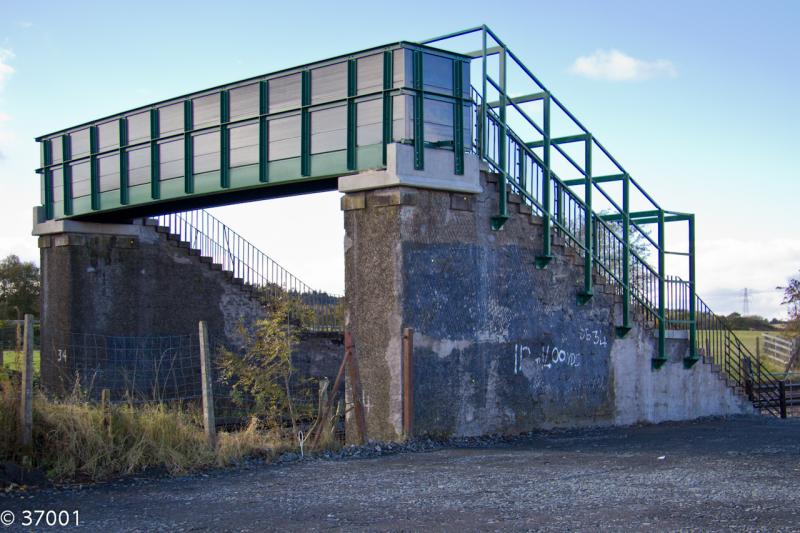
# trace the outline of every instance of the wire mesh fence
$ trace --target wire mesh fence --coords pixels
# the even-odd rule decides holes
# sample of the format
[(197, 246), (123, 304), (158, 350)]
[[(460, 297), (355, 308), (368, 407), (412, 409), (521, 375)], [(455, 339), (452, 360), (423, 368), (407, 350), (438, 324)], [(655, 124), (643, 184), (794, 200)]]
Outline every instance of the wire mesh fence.
[[(114, 336), (85, 333), (58, 333), (48, 336), (50, 341), (45, 348), (45, 378), (42, 382), (42, 392), (51, 397), (69, 397), (83, 401), (135, 406), (150, 404), (166, 404), (192, 409), (202, 409), (202, 374), (200, 337), (196, 334), (165, 336)], [(307, 431), (316, 421), (320, 403), (332, 395), (333, 374), (341, 359), (337, 354), (323, 354), (323, 369), (312, 373), (305, 359), (310, 355), (289, 345), (287, 352), (292, 355), (283, 361), (283, 367), (275, 360), (266, 360), (264, 365), (255, 364), (250, 353), (252, 346), (245, 343), (235, 343), (223, 336), (210, 336), (209, 341), (211, 378), (216, 425), (229, 428), (245, 426), (253, 417), (274, 426), (299, 431)], [(344, 382), (335, 393), (339, 399), (334, 410), (334, 423), (337, 440), (344, 441)]]

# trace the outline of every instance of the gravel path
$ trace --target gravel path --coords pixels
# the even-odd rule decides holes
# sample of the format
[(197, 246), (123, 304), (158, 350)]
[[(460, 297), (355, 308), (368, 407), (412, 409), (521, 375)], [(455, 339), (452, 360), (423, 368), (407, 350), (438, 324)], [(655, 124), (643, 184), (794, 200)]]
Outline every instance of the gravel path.
[(481, 447), (440, 449), (423, 453), (397, 453), (367, 459), (317, 460), (275, 465), (255, 465), (178, 478), (141, 478), (83, 488), (51, 489), (26, 495), (0, 496), (0, 510), (12, 510), (19, 518), (24, 509), (79, 510), (82, 530), (91, 531), (435, 530), (440, 531), (503, 530), (568, 531), (626, 530), (800, 531), (800, 419), (782, 420), (748, 417), (627, 428), (542, 432), (509, 443), (497, 442)]

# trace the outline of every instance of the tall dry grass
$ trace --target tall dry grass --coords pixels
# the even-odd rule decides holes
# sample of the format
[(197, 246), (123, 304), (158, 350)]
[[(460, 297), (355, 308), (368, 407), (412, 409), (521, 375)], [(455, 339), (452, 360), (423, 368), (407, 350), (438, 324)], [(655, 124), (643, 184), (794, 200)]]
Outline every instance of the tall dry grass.
[[(160, 405), (121, 405), (104, 408), (76, 396), (63, 400), (52, 400), (40, 395), (35, 395), (33, 407), (33, 446), (28, 452), (19, 449), (16, 442), (18, 389), (12, 376), (0, 377), (0, 462), (9, 461), (44, 470), (54, 480), (61, 481), (81, 479), (98, 480), (154, 469), (162, 469), (171, 474), (178, 475), (206, 468), (235, 464), (249, 457), (271, 458), (284, 452), (299, 450), (297, 437), (291, 430), (265, 427), (258, 418), (252, 418), (247, 426), (239, 430), (219, 432), (216, 449), (211, 450), (207, 444), (200, 414), (197, 410), (187, 407)], [(332, 437), (333, 419), (325, 421), (326, 431), (317, 450), (337, 447), (338, 443)]]

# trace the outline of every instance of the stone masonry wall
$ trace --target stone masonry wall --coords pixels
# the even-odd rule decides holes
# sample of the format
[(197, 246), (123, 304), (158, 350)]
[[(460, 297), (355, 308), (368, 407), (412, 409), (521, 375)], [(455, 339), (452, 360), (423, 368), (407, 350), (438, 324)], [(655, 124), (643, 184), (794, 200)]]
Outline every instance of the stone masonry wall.
[(688, 345), (685, 339), (668, 339), (671, 362), (657, 372), (649, 369), (657, 346), (653, 331), (638, 324), (624, 339), (616, 339), (614, 327), (620, 324), (621, 298), (596, 276), (595, 296), (586, 304), (576, 302), (583, 280), (582, 258), (556, 237), (552, 260), (545, 270), (536, 268), (534, 259), (542, 253), (542, 219), (530, 216), (530, 210), (512, 197), (512, 215), (501, 231), (491, 231), (490, 218), (497, 210), (497, 189), (482, 176), (483, 193), (476, 195), (399, 187), (347, 194), (344, 199), (346, 239), (345, 250), (348, 318), (361, 371), (369, 435), (374, 438), (402, 438), (401, 332), (404, 327), (414, 328), (414, 425), (416, 434), (474, 435), (498, 432), (517, 433), (539, 427), (616, 424), (752, 411), (707, 365), (699, 364), (687, 371), (681, 365)]

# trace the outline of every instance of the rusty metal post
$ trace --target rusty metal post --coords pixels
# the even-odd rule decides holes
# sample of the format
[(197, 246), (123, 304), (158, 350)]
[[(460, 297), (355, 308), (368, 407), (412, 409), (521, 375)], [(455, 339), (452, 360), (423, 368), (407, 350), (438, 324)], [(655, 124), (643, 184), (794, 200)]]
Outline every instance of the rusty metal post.
[(362, 390), (359, 370), (353, 348), (352, 338), (350, 332), (346, 330), (345, 335), (345, 349), (346, 353), (345, 358), (347, 362), (348, 370), (348, 374), (350, 379), (356, 425), (359, 433), (359, 439), (362, 444), (367, 442), (367, 433), (365, 415), (362, 399)]
[(207, 325), (205, 321), (199, 321), (199, 328), (201, 375), (202, 398), (203, 418), (208, 445), (212, 450), (216, 449), (216, 428), (213, 395), (213, 382)]
[(25, 314), (24, 319), (24, 335), (23, 354), (21, 370), (20, 408), (19, 413), (19, 440), (20, 446), (24, 449), (29, 449), (32, 445), (32, 400), (33, 375), (34, 371), (33, 364), (33, 315), (29, 314)]
[(403, 395), (403, 430), (404, 436), (408, 439), (412, 437), (413, 433), (413, 338), (414, 330), (411, 328), (404, 328), (403, 332), (402, 373)]

